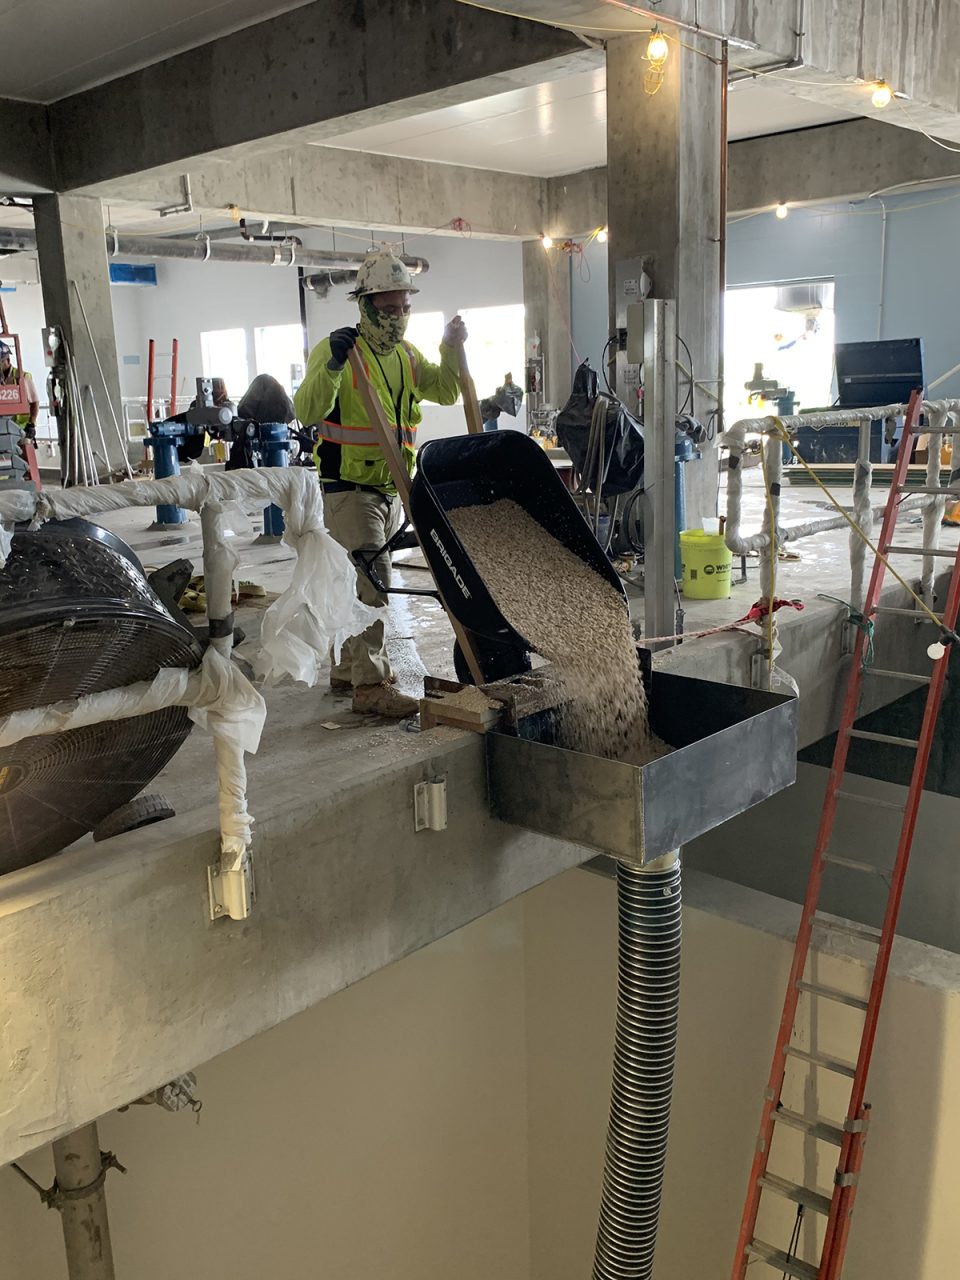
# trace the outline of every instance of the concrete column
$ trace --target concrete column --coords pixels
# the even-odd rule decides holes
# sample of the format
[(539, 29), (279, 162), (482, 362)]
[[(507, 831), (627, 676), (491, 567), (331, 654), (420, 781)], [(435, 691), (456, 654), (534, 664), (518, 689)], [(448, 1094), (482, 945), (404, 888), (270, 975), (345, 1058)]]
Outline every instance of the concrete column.
[[(618, 271), (618, 264), (637, 259), (652, 281), (651, 297), (677, 300), (677, 332), (689, 348), (696, 376), (708, 389), (695, 389), (690, 410), (705, 424), (715, 406), (720, 337), (719, 216), (721, 170), (720, 103), (722, 73), (715, 60), (720, 49), (702, 40), (696, 53), (697, 38), (685, 34), (683, 45), (671, 38), (661, 86), (651, 94), (645, 36), (612, 39), (607, 46), (608, 144), (607, 168), (611, 325), (616, 327), (618, 310), (636, 297), (619, 297), (618, 290), (636, 295), (638, 271)], [(685, 463), (687, 525), (698, 526), (702, 516), (715, 513), (718, 454), (714, 443), (704, 447), (702, 461)], [(680, 373), (678, 409), (684, 406), (689, 379)], [(681, 346), (681, 360), (689, 364)]]
[(103, 430), (110, 470), (124, 470), (125, 457), (113, 418), (123, 424), (120, 385), (101, 200), (95, 197), (55, 195), (36, 196), (34, 203), (39, 266), (47, 325), (60, 327), (76, 364), (88, 431), (101, 474), (107, 469), (100, 460), (103, 450), (91, 402), (92, 394)]
[(538, 239), (522, 243), (523, 293), (525, 309), (525, 331), (527, 343), (538, 333), (545, 360), (545, 399), (552, 407), (561, 408), (569, 396), (572, 384), (573, 359), (571, 337), (571, 266), (569, 256), (554, 250), (546, 251)]

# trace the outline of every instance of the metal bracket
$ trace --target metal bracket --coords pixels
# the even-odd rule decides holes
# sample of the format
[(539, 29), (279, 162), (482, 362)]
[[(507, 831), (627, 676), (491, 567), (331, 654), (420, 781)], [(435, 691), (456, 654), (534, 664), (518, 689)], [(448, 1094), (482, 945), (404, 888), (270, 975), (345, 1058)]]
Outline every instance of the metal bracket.
[(414, 789), (414, 803), (415, 831), (430, 830), (439, 831), (446, 830), (447, 824), (446, 777), (442, 776), (415, 784)]
[(835, 1174), (834, 1183), (836, 1187), (846, 1187), (857, 1186), (859, 1182), (859, 1174), (855, 1172), (842, 1172), (838, 1169)]
[(223, 858), (207, 866), (209, 905), (210, 920), (224, 919), (243, 920), (251, 916), (255, 895), (255, 885), (252, 859), (250, 851), (246, 850), (232, 867), (225, 866)]

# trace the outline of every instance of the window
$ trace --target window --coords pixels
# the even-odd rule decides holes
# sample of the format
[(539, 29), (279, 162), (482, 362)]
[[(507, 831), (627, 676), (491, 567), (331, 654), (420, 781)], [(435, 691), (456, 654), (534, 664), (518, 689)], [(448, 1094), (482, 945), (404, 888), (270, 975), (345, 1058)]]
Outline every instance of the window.
[(750, 403), (744, 384), (753, 379), (756, 365), (762, 363), (764, 377), (795, 393), (799, 410), (830, 406), (833, 400), (835, 312), (833, 281), (805, 281), (728, 289), (724, 303), (725, 420), (730, 424), (743, 417), (757, 416), (757, 405)]
[(419, 350), (429, 361), (436, 363), (439, 359), (439, 347), (445, 325), (443, 312), (438, 311), (422, 313), (416, 312), (411, 314), (406, 333), (406, 340)]
[(291, 396), (299, 386), (304, 376), (304, 344), (303, 331), (300, 323), (257, 328), (254, 333), (257, 374), (269, 374), (279, 382)]
[(246, 330), (240, 328), (201, 332), (201, 352), (203, 376), (207, 378), (219, 377), (224, 380), (229, 397), (236, 402), (243, 396), (250, 382)]
[[(524, 386), (525, 342), (524, 322), (525, 310), (522, 303), (465, 310), (462, 314), (469, 334), (467, 349), (471, 374), (480, 400), (490, 396), (503, 384), (505, 374), (509, 372), (520, 387)], [(503, 417), (501, 426), (513, 421), (507, 417)]]

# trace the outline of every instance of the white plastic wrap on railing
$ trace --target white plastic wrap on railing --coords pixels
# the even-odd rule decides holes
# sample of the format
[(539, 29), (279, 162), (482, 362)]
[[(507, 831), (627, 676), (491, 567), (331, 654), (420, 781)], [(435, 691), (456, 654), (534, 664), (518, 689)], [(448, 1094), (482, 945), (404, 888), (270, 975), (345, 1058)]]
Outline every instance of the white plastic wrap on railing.
[[(345, 551), (331, 538), (323, 522), (322, 495), (315, 474), (299, 468), (202, 472), (198, 469), (178, 477), (87, 489), (16, 491), (0, 495), (0, 563), (5, 562), (13, 535), (13, 523), (91, 516), (110, 510), (171, 504), (200, 511), (204, 543), (205, 589), (210, 619), (228, 620), (236, 556), (223, 535), (224, 506), (239, 500), (273, 502), (283, 509), (285, 517), (285, 541), (298, 553), (290, 584), (264, 615), (258, 667), (265, 680), (274, 681), (286, 675), (313, 685), (330, 648), (337, 651), (345, 639), (362, 631), (377, 613), (357, 600), (355, 570)], [(94, 694), (69, 702), (17, 712), (0, 721), (0, 747), (28, 737), (144, 714), (169, 706), (186, 706), (191, 719), (212, 734), (216, 751), (222, 852), (225, 865), (235, 864), (251, 841), (251, 818), (247, 809), (244, 753), (258, 750), (266, 709), (262, 696), (230, 658), (231, 636), (212, 639), (198, 670), (173, 669), (161, 670), (153, 681)]]

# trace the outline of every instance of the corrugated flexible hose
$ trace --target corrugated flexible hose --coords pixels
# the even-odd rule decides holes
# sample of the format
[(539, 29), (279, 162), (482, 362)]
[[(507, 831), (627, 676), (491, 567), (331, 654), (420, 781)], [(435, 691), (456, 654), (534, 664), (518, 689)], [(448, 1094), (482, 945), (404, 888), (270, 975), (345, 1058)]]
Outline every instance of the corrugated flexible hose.
[(612, 1092), (601, 1205), (593, 1280), (649, 1280), (652, 1276), (668, 1135), (678, 1025), (681, 949), (681, 870), (678, 850), (643, 869), (624, 862), (617, 863), (619, 934), (618, 1002)]

